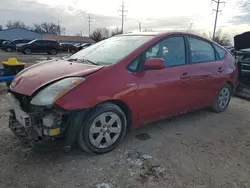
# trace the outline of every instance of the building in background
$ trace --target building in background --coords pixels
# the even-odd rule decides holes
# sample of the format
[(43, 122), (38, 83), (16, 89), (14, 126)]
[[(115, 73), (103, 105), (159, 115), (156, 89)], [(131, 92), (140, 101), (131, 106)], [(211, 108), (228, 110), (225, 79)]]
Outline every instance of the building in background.
[(39, 33), (25, 29), (21, 28), (15, 28), (11, 29), (5, 29), (0, 31), (0, 39), (9, 40), (11, 41), (17, 39), (29, 39), (31, 40), (38, 39), (55, 40), (62, 43), (69, 43), (73, 44), (80, 43), (92, 43), (96, 42), (94, 41), (88, 37), (76, 36), (67, 36), (51, 34), (43, 33)]
[(42, 39), (44, 35), (44, 34), (39, 33), (31, 31), (26, 29), (18, 28), (14, 28), (12, 29), (5, 29), (0, 31), (0, 39), (9, 40), (11, 41), (17, 39), (31, 39), (29, 40), (38, 39)]
[(43, 39), (50, 40), (55, 40), (61, 43), (69, 43), (73, 44), (82, 43), (82, 44), (87, 43), (92, 43), (96, 42), (88, 37), (76, 36), (68, 36), (60, 35), (46, 34), (48, 35), (44, 35)]

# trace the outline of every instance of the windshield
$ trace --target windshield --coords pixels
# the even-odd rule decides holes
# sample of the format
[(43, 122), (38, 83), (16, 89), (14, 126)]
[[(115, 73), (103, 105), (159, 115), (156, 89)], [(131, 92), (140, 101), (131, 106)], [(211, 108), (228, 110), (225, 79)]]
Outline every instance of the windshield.
[(32, 44), (34, 42), (38, 40), (35, 40), (37, 39), (33, 40), (29, 42), (28, 43), (28, 44)]
[[(147, 41), (153, 38), (154, 36), (115, 36), (92, 45), (89, 47), (84, 49), (73, 55), (69, 57), (69, 60), (87, 60), (96, 64), (104, 65), (108, 65), (116, 63), (120, 60), (125, 57)], [(81, 62), (85, 62), (83, 61), (78, 61)]]

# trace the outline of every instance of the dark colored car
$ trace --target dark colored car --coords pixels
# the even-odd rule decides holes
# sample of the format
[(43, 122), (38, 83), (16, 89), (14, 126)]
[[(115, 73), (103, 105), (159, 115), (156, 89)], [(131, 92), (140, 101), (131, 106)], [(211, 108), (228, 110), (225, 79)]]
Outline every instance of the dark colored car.
[(51, 40), (34, 40), (30, 42), (29, 43), (17, 45), (17, 48), (16, 48), (18, 52), (21, 52), (28, 55), (28, 54), (35, 53), (46, 53), (55, 55), (56, 54), (60, 51), (60, 45), (57, 41)]
[(93, 44), (87, 43), (83, 43), (85, 44), (76, 45), (77, 49), (77, 51), (79, 51), (92, 45)]
[(14, 40), (8, 43), (5, 43), (2, 47), (3, 50), (7, 52), (11, 52), (16, 50), (16, 46), (17, 44), (26, 43), (30, 42), (32, 40), (26, 39), (16, 39), (18, 40)]
[(4, 39), (0, 39), (0, 48), (2, 48), (3, 44), (6, 40)]
[(61, 52), (73, 53), (77, 52), (77, 47), (75, 45), (67, 43), (60, 43), (60, 46)]
[(211, 41), (198, 36), (182, 32), (156, 33), (142, 32), (137, 34), (127, 34), (115, 36), (97, 43), (74, 54), (66, 60), (54, 60), (34, 65), (29, 67), (17, 75), (11, 84), (9, 91), (9, 98), (13, 105), (9, 121), (11, 130), (17, 135), (34, 145), (44, 142), (53, 142), (59, 138), (64, 138), (65, 149), (69, 150), (76, 140), (84, 151), (91, 153), (104, 153), (116, 148), (131, 128), (136, 128), (146, 123), (159, 121), (174, 116), (206, 107), (211, 107), (217, 113), (222, 112), (227, 109), (236, 84), (237, 70), (234, 57), (225, 49)]

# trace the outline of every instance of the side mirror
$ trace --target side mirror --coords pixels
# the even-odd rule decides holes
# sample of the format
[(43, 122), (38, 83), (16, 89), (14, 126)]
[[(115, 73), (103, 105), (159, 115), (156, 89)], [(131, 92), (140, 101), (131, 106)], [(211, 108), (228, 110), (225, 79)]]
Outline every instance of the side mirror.
[(144, 68), (145, 70), (150, 69), (163, 69), (165, 67), (165, 63), (163, 59), (161, 58), (149, 58), (149, 60), (148, 58), (144, 64)]

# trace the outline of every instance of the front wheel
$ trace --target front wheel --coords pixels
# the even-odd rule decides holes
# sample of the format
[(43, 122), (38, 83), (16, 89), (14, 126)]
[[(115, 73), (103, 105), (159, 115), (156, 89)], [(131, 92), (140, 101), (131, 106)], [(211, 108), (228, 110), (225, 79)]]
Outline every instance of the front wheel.
[(220, 91), (217, 97), (212, 106), (212, 109), (216, 112), (218, 113), (221, 112), (225, 111), (228, 106), (231, 99), (232, 93), (232, 89), (229, 84), (224, 84), (224, 85)]
[(83, 150), (88, 153), (102, 154), (110, 151), (117, 147), (120, 142), (122, 141), (126, 134), (127, 130), (127, 122), (126, 117), (122, 110), (116, 105), (112, 103), (105, 103), (97, 106), (87, 118), (84, 124), (83, 124), (79, 133), (78, 143)]
[(6, 52), (12, 52), (12, 48), (8, 47), (6, 48)]
[(27, 48), (24, 50), (24, 54), (29, 55), (31, 54), (31, 49)]

